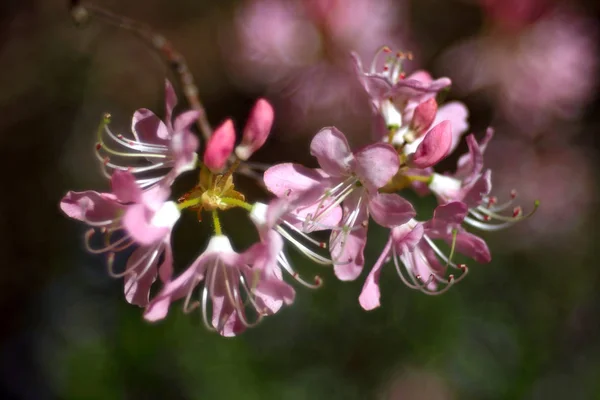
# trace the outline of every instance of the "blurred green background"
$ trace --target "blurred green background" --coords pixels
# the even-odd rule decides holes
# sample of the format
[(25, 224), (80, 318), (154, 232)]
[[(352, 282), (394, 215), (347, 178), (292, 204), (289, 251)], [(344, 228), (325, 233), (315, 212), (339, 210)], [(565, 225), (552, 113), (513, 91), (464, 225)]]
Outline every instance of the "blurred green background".
[[(382, 307), (369, 313), (362, 310), (357, 301), (367, 270), (356, 282), (339, 283), (330, 271), (300, 263), (304, 275), (320, 274), (326, 282), (320, 291), (297, 289), (296, 303), (237, 338), (223, 338), (205, 331), (198, 315), (185, 315), (175, 306), (166, 320), (152, 325), (142, 320), (141, 310), (124, 302), (121, 283), (106, 276), (104, 259), (87, 254), (81, 245), (85, 227), (62, 216), (57, 203), (67, 190), (108, 189), (93, 158), (94, 132), (103, 112), (111, 112), (116, 129), (126, 131), (133, 111), (141, 106), (163, 112), (162, 87), (169, 70), (154, 52), (133, 35), (93, 20), (84, 27), (75, 27), (62, 0), (3, 0), (0, 6), (0, 163), (4, 172), (0, 218), (0, 252), (3, 256), (0, 301), (2, 312), (0, 398), (9, 399), (446, 399), (600, 399), (600, 267), (595, 253), (600, 236), (597, 188), (600, 104), (595, 88), (599, 70), (577, 77), (591, 90), (576, 116), (551, 118), (551, 123), (520, 134), (520, 123), (496, 112), (500, 99), (459, 87), (448, 96), (463, 100), (471, 108), (471, 127), (479, 134), (489, 123), (498, 126), (498, 146), (489, 163), (500, 171), (497, 178), (525, 193), (534, 186), (543, 205), (538, 214), (518, 228), (486, 236), (494, 258), (490, 265), (471, 265), (470, 276), (442, 297), (428, 297), (404, 287), (391, 267), (382, 274)], [(256, 97), (265, 95), (276, 104), (276, 132), (256, 158), (264, 162), (299, 161), (314, 165), (308, 153), (309, 138), (321, 125), (346, 125), (357, 143), (364, 139), (365, 119), (355, 125), (353, 115), (331, 113), (291, 107), (280, 89), (258, 81), (251, 85), (240, 84), (249, 65), (241, 57), (241, 50), (228, 42), (242, 1), (98, 0), (97, 5), (149, 24), (169, 38), (186, 57), (195, 76), (212, 125), (231, 115), (241, 128)], [(399, 1), (396, 31), (418, 55), (416, 65), (455, 77), (442, 65), (445, 52), (464, 40), (490, 32), (490, 22), (476, 2), (453, 0)], [(175, 237), (177, 269), (182, 269), (204, 246), (209, 227), (196, 224), (192, 215), (180, 222)], [(254, 240), (252, 227), (234, 214), (225, 219), (225, 228), (240, 248)], [(597, 27), (597, 1), (563, 2)], [(371, 266), (385, 242), (386, 230), (374, 229), (370, 235), (366, 263)], [(430, 214), (436, 200), (412, 196), (421, 217)], [(268, 198), (249, 180), (239, 184), (252, 199)], [(174, 194), (182, 194), (196, 178), (191, 174), (178, 181)], [(568, 69), (582, 60), (546, 59), (547, 64), (563, 62)], [(597, 66), (596, 39), (592, 39), (591, 59), (585, 61)], [(502, 138), (509, 138), (523, 151), (514, 153)], [(586, 168), (564, 169), (584, 160)], [(538, 158), (529, 165), (516, 157)], [(578, 186), (568, 185), (584, 175), (586, 179)], [(444, 164), (452, 169), (456, 156)]]

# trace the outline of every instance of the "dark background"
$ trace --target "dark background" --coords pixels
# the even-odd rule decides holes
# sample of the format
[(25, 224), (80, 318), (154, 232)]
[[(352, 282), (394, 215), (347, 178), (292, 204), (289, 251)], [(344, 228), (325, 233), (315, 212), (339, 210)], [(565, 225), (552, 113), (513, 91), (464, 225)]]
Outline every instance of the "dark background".
[[(94, 133), (103, 111), (112, 113), (115, 129), (127, 130), (131, 113), (140, 106), (163, 112), (162, 81), (171, 72), (154, 52), (130, 34), (93, 20), (83, 28), (74, 26), (63, 0), (3, 0), (0, 5), (0, 164), (3, 172), (0, 202), (1, 310), (0, 397), (10, 399), (478, 399), (600, 399), (600, 270), (597, 256), (600, 215), (597, 208), (599, 104), (596, 88), (598, 76), (597, 1), (557, 1), (560, 10), (588, 19), (589, 53), (542, 59), (550, 69), (557, 62), (565, 71), (587, 62), (591, 68), (573, 78), (588, 91), (569, 104), (579, 112), (568, 116), (550, 114), (547, 124), (537, 125), (509, 113), (498, 88), (475, 92), (458, 82), (448, 96), (465, 101), (471, 110), (471, 126), (478, 136), (489, 123), (498, 127), (497, 140), (490, 146), (489, 159), (501, 196), (513, 187), (522, 193), (525, 211), (539, 197), (543, 206), (533, 218), (505, 232), (485, 235), (494, 258), (490, 265), (472, 265), (470, 277), (442, 297), (428, 297), (404, 287), (390, 267), (382, 275), (382, 308), (364, 313), (357, 300), (366, 272), (354, 283), (339, 283), (330, 272), (308, 265), (302, 270), (324, 276), (325, 288), (314, 292), (299, 288), (296, 303), (238, 338), (223, 338), (205, 331), (197, 315), (185, 315), (176, 307), (165, 321), (151, 325), (141, 319), (141, 310), (124, 302), (121, 283), (107, 277), (103, 259), (86, 253), (82, 245), (84, 226), (61, 215), (57, 204), (67, 190), (108, 189), (93, 158)], [(341, 125), (357, 144), (364, 140), (368, 120), (341, 104), (334, 113), (308, 98), (308, 108), (289, 100), (295, 92), (259, 79), (246, 86), (249, 64), (239, 43), (229, 43), (240, 2), (131, 0), (126, 2), (104, 0), (97, 4), (149, 24), (172, 40), (189, 62), (213, 126), (231, 115), (240, 129), (256, 97), (267, 96), (277, 107), (275, 134), (256, 158), (265, 162), (296, 161), (314, 163), (307, 152), (310, 138), (321, 125)], [(446, 54), (466, 39), (498, 34), (492, 21), (474, 1), (428, 0), (399, 3), (395, 32), (418, 54), (414, 65), (456, 78), (463, 68), (460, 63), (445, 64)], [(191, 217), (181, 221), (174, 240), (180, 269), (204, 247), (209, 228), (197, 224)], [(225, 219), (225, 228), (240, 248), (254, 239), (250, 225), (238, 225), (236, 215)], [(367, 264), (371, 265), (384, 243), (386, 231), (374, 229), (369, 237)], [(534, 13), (525, 25), (505, 35), (515, 41), (543, 17)], [(422, 216), (431, 212), (435, 199), (411, 197)], [(250, 180), (239, 183), (249, 198), (267, 198)], [(194, 182), (193, 174), (183, 177), (174, 190), (180, 194)], [(355, 28), (364, 36), (371, 24)], [(572, 87), (556, 78), (556, 87)], [(443, 164), (452, 169), (456, 156)]]

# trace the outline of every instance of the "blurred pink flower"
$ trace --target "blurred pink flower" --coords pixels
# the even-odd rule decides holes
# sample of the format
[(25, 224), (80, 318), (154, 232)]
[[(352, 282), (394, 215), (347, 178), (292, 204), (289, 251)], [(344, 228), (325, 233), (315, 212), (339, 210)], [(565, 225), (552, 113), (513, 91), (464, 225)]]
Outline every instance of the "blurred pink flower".
[[(519, 24), (519, 29), (506, 29), (501, 21), (494, 20), (495, 24), (487, 34), (464, 42), (449, 50), (442, 58), (443, 66), (454, 81), (456, 89), (468, 92), (486, 90), (501, 114), (524, 132), (532, 134), (549, 126), (556, 120), (569, 120), (577, 117), (593, 94), (596, 84), (596, 49), (595, 45), (596, 27), (591, 21), (576, 13), (553, 8), (537, 19), (531, 18), (536, 22)], [(508, 10), (519, 11), (508, 7), (490, 9), (503, 15)]]
[(382, 44), (398, 45), (399, 31), (399, 3), (388, 0), (248, 0), (238, 11), (235, 22), (235, 51), (227, 50), (233, 74), (244, 87), (266, 87), (282, 100), (291, 102), (296, 114), (298, 107), (305, 111), (326, 111), (330, 117), (348, 111), (348, 106), (357, 111), (364, 102), (364, 95), (353, 74), (349, 55), (352, 50), (364, 57), (371, 57)]
[[(590, 160), (583, 149), (562, 144), (526, 142), (522, 139), (509, 138), (504, 135), (498, 135), (494, 145), (487, 150), (487, 164), (494, 169), (495, 179), (495, 192), (508, 197), (511, 190), (516, 189), (519, 200), (526, 203), (538, 199), (542, 202), (535, 217), (514, 226), (520, 232), (511, 231), (507, 238), (519, 239), (508, 241), (511, 246), (527, 246), (546, 242), (554, 246), (567, 245), (581, 239), (581, 235), (576, 234), (585, 222), (596, 199), (595, 178)], [(509, 153), (511, 162), (507, 163), (506, 158)]]

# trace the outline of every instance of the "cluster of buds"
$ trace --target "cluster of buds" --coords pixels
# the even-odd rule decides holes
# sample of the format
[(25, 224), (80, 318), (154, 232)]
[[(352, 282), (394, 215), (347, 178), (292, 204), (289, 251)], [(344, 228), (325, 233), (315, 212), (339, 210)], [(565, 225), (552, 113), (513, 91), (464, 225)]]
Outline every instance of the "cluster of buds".
[[(107, 254), (109, 274), (124, 278), (126, 301), (144, 308), (144, 318), (152, 322), (165, 318), (172, 302), (182, 299), (184, 312), (200, 309), (206, 328), (231, 337), (295, 301), (294, 283), (310, 288), (321, 287), (322, 278), (304, 279), (293, 266), (287, 251), (293, 249), (312, 262), (331, 267), (341, 281), (357, 280), (365, 266), (364, 253), (370, 219), (389, 230), (389, 239), (367, 277), (358, 301), (366, 311), (380, 306), (379, 279), (383, 265), (393, 263), (402, 282), (409, 287), (432, 295), (443, 293), (467, 275), (468, 267), (453, 260), (458, 252), (482, 264), (492, 259), (485, 241), (464, 228), (465, 224), (483, 230), (498, 230), (526, 218), (520, 207), (513, 208), (514, 194), (502, 205), (491, 194), (491, 171), (484, 169), (483, 153), (493, 134), (490, 128), (480, 143), (471, 135), (467, 136), (468, 153), (460, 157), (455, 173), (440, 175), (433, 168), (455, 149), (467, 127), (467, 109), (457, 101), (438, 106), (436, 95), (451, 84), (448, 78), (434, 80), (423, 70), (406, 77), (401, 65), (411, 54), (393, 53), (386, 47), (378, 52), (369, 71), (364, 71), (358, 57), (354, 57), (358, 77), (369, 96), (374, 118), (372, 144), (353, 150), (342, 132), (334, 127), (323, 128), (314, 136), (309, 149), (320, 166), (314, 169), (291, 163), (266, 166), (247, 161), (267, 141), (275, 117), (272, 106), (262, 98), (255, 103), (238, 144), (234, 123), (227, 119), (204, 142), (202, 157), (196, 155), (200, 144), (191, 127), (200, 114), (194, 110), (172, 116), (177, 100), (172, 84), (166, 83), (166, 113), (164, 122), (146, 108), (133, 114), (132, 135), (114, 134), (109, 127), (110, 118), (106, 115), (99, 128), (96, 154), (104, 173), (111, 183), (112, 193), (70, 192), (60, 202), (64, 213), (91, 226), (84, 239), (89, 252)], [(172, 232), (183, 210), (194, 211), (199, 222), (213, 224), (214, 235), (206, 239), (205, 248), (184, 272), (176, 274), (173, 268)], [(242, 252), (235, 251), (219, 216), (231, 208), (242, 208), (256, 227), (257, 242)], [(439, 203), (430, 220), (418, 220), (413, 205), (398, 193), (405, 188), (435, 195)], [(235, 176), (241, 174), (252, 176), (275, 197), (269, 203), (251, 202), (235, 186)], [(172, 184), (182, 172), (199, 170), (197, 185), (176, 201), (169, 200)], [(328, 241), (315, 239), (328, 231)]]

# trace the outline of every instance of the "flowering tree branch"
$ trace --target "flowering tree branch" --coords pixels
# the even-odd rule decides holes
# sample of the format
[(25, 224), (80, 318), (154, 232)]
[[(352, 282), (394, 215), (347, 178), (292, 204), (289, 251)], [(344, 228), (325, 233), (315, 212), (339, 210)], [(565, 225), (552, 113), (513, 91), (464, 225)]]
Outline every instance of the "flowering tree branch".
[(123, 17), (94, 5), (89, 4), (85, 4), (80, 0), (69, 0), (69, 10), (72, 17), (78, 25), (86, 23), (90, 16), (95, 17), (105, 22), (129, 31), (135, 34), (141, 38), (148, 44), (157, 50), (177, 76), (179, 80), (186, 98), (192, 110), (198, 111), (198, 118), (196, 124), (206, 141), (212, 136), (212, 130), (207, 118), (205, 110), (198, 95), (198, 89), (184, 57), (175, 49), (171, 42), (161, 35), (153, 31), (150, 27), (129, 18)]

